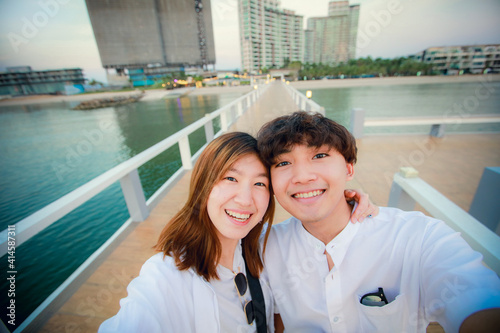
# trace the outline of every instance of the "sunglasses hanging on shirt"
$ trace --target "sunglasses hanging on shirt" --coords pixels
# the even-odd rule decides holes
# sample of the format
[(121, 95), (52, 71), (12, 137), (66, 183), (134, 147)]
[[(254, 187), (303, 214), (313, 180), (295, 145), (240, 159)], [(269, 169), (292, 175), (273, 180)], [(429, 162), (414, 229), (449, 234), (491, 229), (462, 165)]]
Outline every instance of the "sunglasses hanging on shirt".
[[(239, 297), (240, 297), (240, 301), (245, 294), (248, 288), (248, 282), (246, 277), (242, 272), (235, 274), (234, 281), (235, 286)], [(253, 304), (252, 300), (249, 301), (243, 300), (242, 305), (244, 301), (243, 308), (248, 324), (252, 325), (255, 318)]]

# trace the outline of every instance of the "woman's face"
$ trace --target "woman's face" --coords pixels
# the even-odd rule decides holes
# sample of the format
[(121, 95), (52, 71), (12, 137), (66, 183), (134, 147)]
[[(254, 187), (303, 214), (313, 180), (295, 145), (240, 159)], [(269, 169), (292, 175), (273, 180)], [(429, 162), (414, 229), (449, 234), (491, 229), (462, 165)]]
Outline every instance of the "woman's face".
[(223, 244), (229, 241), (238, 241), (243, 238), (261, 221), (268, 207), (270, 197), (269, 188), (270, 183), (268, 173), (266, 169), (255, 154), (249, 154), (242, 157), (234, 163), (231, 167), (214, 186), (208, 198), (207, 208), (210, 219), (216, 228), (219, 239)]

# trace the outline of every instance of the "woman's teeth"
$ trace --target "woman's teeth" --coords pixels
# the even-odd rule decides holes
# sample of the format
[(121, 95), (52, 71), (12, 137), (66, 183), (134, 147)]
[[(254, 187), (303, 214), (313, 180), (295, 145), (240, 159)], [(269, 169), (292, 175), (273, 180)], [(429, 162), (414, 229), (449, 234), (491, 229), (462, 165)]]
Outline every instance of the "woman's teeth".
[(250, 214), (242, 214), (235, 212), (227, 210), (226, 209), (226, 214), (235, 219), (240, 221), (244, 221), (250, 218)]

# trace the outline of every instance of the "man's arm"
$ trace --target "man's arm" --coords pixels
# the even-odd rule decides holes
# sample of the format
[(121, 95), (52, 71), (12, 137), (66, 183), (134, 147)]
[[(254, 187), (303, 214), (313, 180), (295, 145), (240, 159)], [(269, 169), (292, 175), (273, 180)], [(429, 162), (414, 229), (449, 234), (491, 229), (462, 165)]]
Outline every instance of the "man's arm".
[(459, 233), (447, 226), (444, 222), (433, 219), (426, 225), (426, 234), (421, 246), (420, 271), (421, 277), (421, 293), (424, 304), (426, 317), (431, 321), (438, 321), (446, 331), (455, 332), (489, 332), (486, 325), (492, 325), (497, 333), (499, 325), (491, 324), (500, 321), (500, 281), (496, 273), (486, 267), (482, 262), (482, 255), (471, 248)]
[(499, 331), (500, 327), (500, 308), (493, 308), (479, 311), (471, 315), (464, 320), (460, 327), (459, 333), (495, 333)]

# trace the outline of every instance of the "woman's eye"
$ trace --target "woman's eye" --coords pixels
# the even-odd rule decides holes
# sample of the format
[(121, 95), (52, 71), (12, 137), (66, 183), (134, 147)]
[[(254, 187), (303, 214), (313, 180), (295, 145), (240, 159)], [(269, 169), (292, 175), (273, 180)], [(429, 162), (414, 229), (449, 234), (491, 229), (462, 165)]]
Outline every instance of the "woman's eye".
[(274, 167), (280, 167), (290, 164), (289, 162), (285, 161), (283, 162), (281, 162), (275, 165), (277, 166)]
[(328, 154), (324, 153), (318, 153), (320, 154), (316, 154), (313, 158), (314, 159), (318, 159), (323, 158), (328, 156)]
[(224, 179), (232, 182), (236, 182), (236, 179), (233, 177), (225, 177)]
[(262, 182), (259, 182), (254, 185), (265, 187), (268, 186), (266, 184)]

